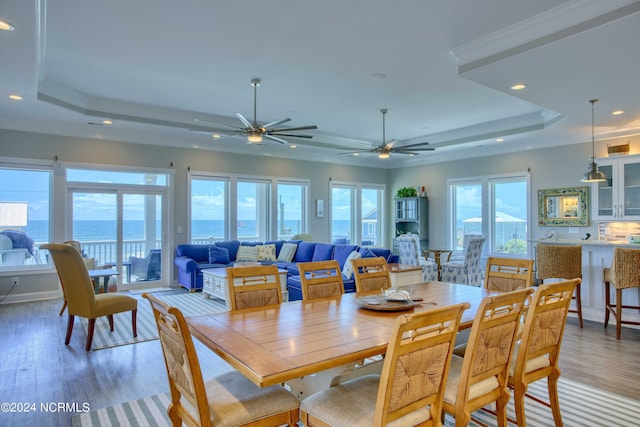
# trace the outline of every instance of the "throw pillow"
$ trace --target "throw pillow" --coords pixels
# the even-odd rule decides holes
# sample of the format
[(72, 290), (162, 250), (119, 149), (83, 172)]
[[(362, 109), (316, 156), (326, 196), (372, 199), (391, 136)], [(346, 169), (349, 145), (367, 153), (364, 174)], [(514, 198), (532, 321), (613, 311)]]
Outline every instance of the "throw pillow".
[(263, 245), (257, 245), (258, 252), (257, 257), (258, 255), (258, 261), (276, 261), (276, 244), (267, 244)]
[(361, 258), (361, 256), (360, 252), (354, 250), (350, 253), (345, 262), (344, 267), (342, 271), (344, 278), (348, 280), (352, 279), (354, 271), (353, 266), (351, 262), (352, 259), (357, 259)]
[(286, 242), (283, 246), (277, 259), (277, 261), (288, 262), (292, 262), (294, 256), (297, 249), (297, 244), (293, 243)]
[(370, 258), (368, 257), (374, 258), (378, 256), (372, 251), (368, 248), (361, 248), (360, 251), (361, 257), (364, 258)]
[(238, 250), (236, 257), (236, 261), (241, 261), (258, 262), (258, 250), (257, 246), (243, 246), (241, 245)]
[(209, 247), (209, 264), (226, 264), (230, 263), (230, 259), (229, 252), (227, 248), (220, 247), (213, 245)]

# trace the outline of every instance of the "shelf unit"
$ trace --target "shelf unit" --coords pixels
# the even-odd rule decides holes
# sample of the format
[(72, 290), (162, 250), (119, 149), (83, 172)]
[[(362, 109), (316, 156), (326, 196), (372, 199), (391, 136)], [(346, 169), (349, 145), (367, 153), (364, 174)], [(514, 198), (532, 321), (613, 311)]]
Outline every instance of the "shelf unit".
[(429, 244), (428, 221), (429, 210), (427, 197), (409, 197), (405, 198), (394, 198), (395, 218), (395, 236), (410, 233), (419, 235), (420, 248), (428, 248)]
[(592, 183), (592, 196), (593, 204), (592, 219), (597, 221), (602, 220), (640, 220), (640, 155), (616, 158), (609, 158), (598, 160), (599, 169), (607, 175), (607, 181)]

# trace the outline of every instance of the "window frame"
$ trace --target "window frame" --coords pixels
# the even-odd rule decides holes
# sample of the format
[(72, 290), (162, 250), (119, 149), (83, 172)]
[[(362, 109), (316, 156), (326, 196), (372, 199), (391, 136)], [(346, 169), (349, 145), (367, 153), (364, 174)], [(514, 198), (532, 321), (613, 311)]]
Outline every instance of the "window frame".
[(386, 215), (384, 202), (386, 197), (386, 185), (374, 183), (359, 183), (343, 181), (331, 181), (329, 187), (329, 236), (331, 241), (334, 241), (333, 219), (333, 209), (334, 205), (333, 194), (333, 188), (340, 188), (352, 190), (353, 194), (351, 204), (351, 223), (350, 230), (351, 234), (350, 245), (362, 245), (363, 218), (362, 211), (362, 189), (376, 190), (378, 195), (377, 199), (378, 220), (378, 242), (372, 247), (382, 247), (387, 238), (386, 233)]

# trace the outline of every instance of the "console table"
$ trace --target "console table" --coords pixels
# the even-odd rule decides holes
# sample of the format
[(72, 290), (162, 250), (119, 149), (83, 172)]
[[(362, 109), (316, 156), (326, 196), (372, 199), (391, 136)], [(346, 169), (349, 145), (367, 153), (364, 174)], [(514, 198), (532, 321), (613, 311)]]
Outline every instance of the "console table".
[(389, 263), (389, 269), (391, 281), (391, 285), (394, 287), (417, 284), (422, 282), (422, 267), (396, 263)]
[[(228, 308), (230, 308), (228, 297), (228, 290), (227, 267), (222, 267), (220, 268), (211, 268), (202, 270), (203, 276), (203, 289), (202, 291), (204, 298), (208, 299), (212, 297), (224, 300)], [(282, 269), (278, 269), (282, 293), (283, 302), (288, 301), (287, 280), (287, 270)]]

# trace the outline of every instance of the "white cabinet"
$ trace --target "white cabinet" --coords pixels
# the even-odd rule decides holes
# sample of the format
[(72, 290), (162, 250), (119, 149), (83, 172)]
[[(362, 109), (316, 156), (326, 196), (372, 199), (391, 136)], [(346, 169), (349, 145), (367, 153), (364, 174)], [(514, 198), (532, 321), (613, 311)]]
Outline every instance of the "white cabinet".
[(395, 208), (395, 219), (396, 237), (403, 234), (411, 233), (419, 235), (420, 245), (421, 248), (427, 248), (429, 240), (428, 227), (428, 218), (429, 214), (428, 207), (428, 197), (409, 197), (407, 198), (394, 198)]
[(610, 158), (598, 160), (599, 169), (607, 175), (607, 181), (592, 183), (592, 220), (640, 220), (640, 155), (620, 158)]

